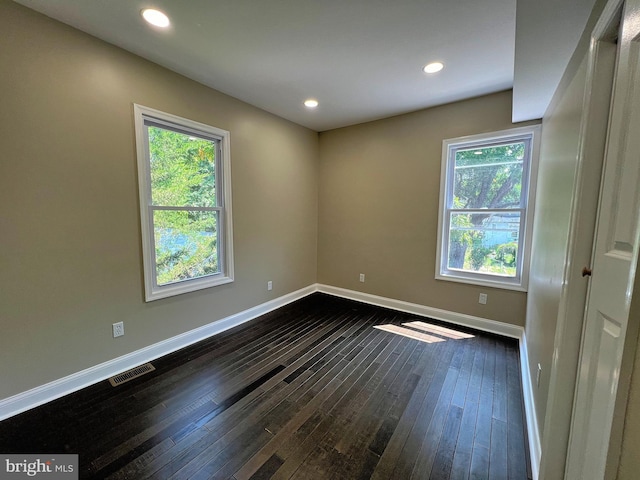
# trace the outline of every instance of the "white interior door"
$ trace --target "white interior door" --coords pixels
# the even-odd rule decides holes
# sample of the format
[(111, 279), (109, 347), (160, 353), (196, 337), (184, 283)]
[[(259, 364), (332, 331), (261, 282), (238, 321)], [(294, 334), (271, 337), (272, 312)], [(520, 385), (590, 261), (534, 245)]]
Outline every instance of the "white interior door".
[(638, 222), (640, 215), (640, 79), (640, 0), (626, 0), (624, 8), (619, 39), (619, 53), (613, 95), (599, 206), (599, 210), (592, 265), (592, 276), (586, 312), (567, 464), (566, 479), (602, 479), (604, 475), (626, 331), (629, 318), (629, 309), (638, 256), (639, 237)]

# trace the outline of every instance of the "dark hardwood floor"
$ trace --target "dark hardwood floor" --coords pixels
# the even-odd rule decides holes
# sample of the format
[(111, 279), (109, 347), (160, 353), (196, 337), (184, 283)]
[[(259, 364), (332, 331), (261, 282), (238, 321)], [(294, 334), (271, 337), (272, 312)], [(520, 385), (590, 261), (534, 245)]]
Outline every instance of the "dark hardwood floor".
[(80, 478), (141, 479), (267, 479), (411, 479), (530, 479), (517, 341), (321, 294), (314, 294), (255, 320), (152, 362), (157, 370), (115, 388), (105, 381), (0, 423), (0, 453), (78, 453), (80, 462)]

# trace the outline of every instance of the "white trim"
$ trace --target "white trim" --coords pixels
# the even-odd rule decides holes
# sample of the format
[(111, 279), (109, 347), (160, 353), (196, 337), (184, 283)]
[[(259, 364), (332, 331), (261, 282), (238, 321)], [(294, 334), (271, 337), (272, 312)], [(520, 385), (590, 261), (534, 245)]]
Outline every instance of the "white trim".
[(524, 329), (522, 330), (519, 345), (523, 400), (524, 403), (531, 465), (533, 480), (538, 480), (540, 464), (542, 454), (541, 447), (541, 440), (535, 406), (535, 399), (533, 393), (533, 384), (530, 372), (526, 336)]
[[(435, 279), (440, 280), (475, 285), (499, 289), (516, 291), (527, 292), (528, 288), (521, 285), (502, 282), (488, 278), (487, 279), (473, 278), (470, 276), (455, 276), (451, 274), (437, 274)], [(494, 276), (490, 277), (494, 279)]]
[(314, 284), (304, 288), (222, 319), (216, 321), (111, 360), (7, 398), (0, 400), (0, 421), (96, 383), (141, 364), (148, 362), (205, 339), (246, 322), (311, 294), (318, 290)]
[[(549, 378), (549, 389), (546, 402), (546, 414), (543, 420), (543, 436), (540, 450), (545, 452), (539, 467), (539, 477), (551, 479), (562, 477), (565, 472), (579, 356), (585, 313), (588, 281), (582, 277), (579, 267), (591, 264), (597, 208), (599, 195), (594, 197), (593, 192), (600, 191), (604, 151), (608, 127), (609, 113), (613, 83), (617, 52), (613, 39), (607, 36), (618, 10), (622, 8), (623, 0), (615, 0), (606, 4), (591, 33), (582, 109), (578, 146), (578, 153), (574, 176), (574, 190), (571, 200), (569, 236), (565, 258), (561, 292)], [(613, 50), (611, 54), (602, 52), (604, 48)]]
[(318, 291), (332, 295), (409, 313), (444, 321), (458, 325), (468, 327), (487, 332), (493, 333), (512, 338), (520, 339), (523, 331), (523, 327), (518, 326), (483, 318), (440, 309), (369, 294), (327, 285), (319, 284)]
[[(609, 0), (601, 14), (592, 34), (589, 67), (596, 67), (587, 72), (587, 85), (591, 89), (598, 76), (597, 49), (610, 42), (614, 27), (616, 33), (616, 60), (609, 111), (598, 204), (590, 266), (597, 272), (600, 266), (603, 276), (595, 275), (589, 282), (584, 313), (564, 478), (573, 479), (587, 476), (613, 478), (619, 467), (624, 429), (629, 420), (626, 416), (627, 398), (630, 376), (623, 374), (626, 360), (634, 361), (637, 331), (632, 325), (636, 323), (630, 308), (638, 260), (639, 232), (635, 220), (629, 228), (628, 238), (633, 247), (631, 255), (616, 255), (613, 245), (622, 215), (616, 219), (616, 204), (626, 206), (630, 196), (615, 192), (624, 184), (610, 179), (622, 176), (637, 175), (633, 170), (627, 171), (625, 166), (629, 156), (636, 153), (635, 143), (630, 141), (637, 130), (638, 98), (635, 87), (638, 75), (637, 54), (637, 41), (640, 30), (640, 2), (636, 0)], [(603, 332), (609, 333), (598, 318), (602, 307), (618, 329), (611, 344), (605, 343)], [(606, 257), (621, 260), (619, 270), (609, 269), (605, 261)], [(627, 217), (637, 217), (638, 204), (631, 200)], [(621, 295), (618, 303), (610, 299), (617, 294)], [(593, 100), (595, 96), (590, 90), (588, 99)], [(602, 306), (615, 303), (616, 308)], [(604, 278), (618, 279), (607, 283)], [(598, 393), (598, 401), (593, 400)]]
[[(534, 211), (541, 129), (541, 124), (503, 130), (443, 140), (442, 147), (441, 172), (438, 217), (437, 248), (436, 255), (435, 276), (436, 280), (450, 281), (518, 291), (527, 291)], [(446, 218), (454, 209), (450, 208), (452, 191), (449, 181), (453, 174), (453, 163), (450, 158), (452, 149), (462, 149), (468, 147), (480, 147), (510, 141), (516, 141), (530, 136), (528, 165), (523, 170), (523, 192), (526, 197), (524, 207), (520, 204), (520, 209), (510, 209), (509, 211), (524, 210), (524, 216), (521, 220), (520, 233), (518, 247), (521, 253), (518, 257), (517, 272), (516, 277), (503, 277), (495, 275), (448, 269), (446, 258), (446, 246), (449, 233), (445, 224)], [(488, 209), (489, 212), (502, 209)]]
[[(146, 302), (216, 286), (234, 282), (233, 237), (231, 177), (230, 132), (222, 129), (137, 104), (133, 104), (136, 143), (143, 258), (143, 264)], [(149, 140), (145, 124), (147, 120), (160, 125), (166, 125), (166, 128), (177, 128), (216, 142), (217, 146), (216, 160), (216, 191), (218, 218), (217, 228), (221, 234), (218, 239), (220, 273), (159, 286), (156, 279), (156, 263), (155, 254), (153, 216), (150, 212), (152, 208), (149, 157)]]

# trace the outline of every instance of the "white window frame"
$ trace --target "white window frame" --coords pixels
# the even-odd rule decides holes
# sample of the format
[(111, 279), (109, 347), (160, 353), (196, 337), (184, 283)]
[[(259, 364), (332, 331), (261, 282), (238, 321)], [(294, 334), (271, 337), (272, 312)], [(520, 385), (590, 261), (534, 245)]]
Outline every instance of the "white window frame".
[[(147, 302), (229, 283), (234, 281), (231, 178), (230, 147), (230, 133), (224, 130), (140, 105), (134, 104), (140, 209), (145, 291), (145, 298)], [(153, 213), (154, 209), (162, 209), (152, 205), (149, 142), (146, 121), (160, 127), (165, 126), (170, 130), (176, 130), (216, 142), (217, 148), (215, 161), (217, 206), (211, 209), (218, 212), (218, 249), (220, 272), (210, 275), (162, 285), (157, 285)]]
[[(520, 291), (527, 291), (528, 281), (537, 172), (541, 125), (535, 125), (482, 134), (443, 140), (442, 156), (436, 264), (435, 279)], [(479, 148), (521, 140), (530, 137), (530, 155), (524, 162), (522, 190), (524, 200), (519, 209), (521, 216), (516, 276), (512, 278), (489, 274), (456, 270), (447, 268), (449, 228), (451, 214), (461, 210), (453, 208), (453, 189), (455, 158), (455, 151)]]

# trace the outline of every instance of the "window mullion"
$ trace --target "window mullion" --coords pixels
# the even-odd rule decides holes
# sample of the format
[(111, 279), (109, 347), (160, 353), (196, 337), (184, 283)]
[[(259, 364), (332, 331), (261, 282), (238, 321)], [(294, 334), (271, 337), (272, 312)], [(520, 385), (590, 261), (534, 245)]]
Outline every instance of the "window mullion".
[(179, 206), (149, 205), (150, 211), (161, 211), (159, 210), (168, 211), (221, 211), (223, 207), (212, 207), (190, 206)]
[(503, 213), (518, 212), (523, 213), (527, 209), (520, 207), (515, 207), (513, 208), (489, 208), (485, 209), (465, 208), (448, 208), (447, 210), (453, 213), (468, 213), (473, 214), (480, 213), (478, 214), (487, 213)]

